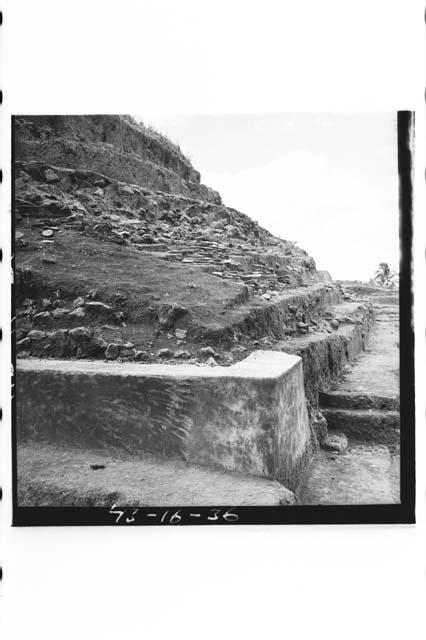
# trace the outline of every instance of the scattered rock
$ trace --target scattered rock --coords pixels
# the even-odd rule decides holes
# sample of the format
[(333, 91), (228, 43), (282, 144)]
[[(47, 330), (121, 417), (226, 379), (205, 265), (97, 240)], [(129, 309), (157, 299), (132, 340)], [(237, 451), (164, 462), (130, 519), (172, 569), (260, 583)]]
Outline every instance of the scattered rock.
[(72, 311), (69, 315), (69, 317), (73, 318), (82, 319), (85, 317), (85, 313), (82, 307), (78, 307)]
[(173, 356), (173, 352), (170, 349), (166, 348), (162, 348), (164, 349), (160, 349), (157, 353), (157, 357), (162, 358), (170, 358)]
[(179, 340), (183, 340), (186, 339), (188, 332), (186, 329), (176, 329), (175, 331), (175, 335)]
[(73, 307), (75, 308), (83, 306), (85, 304), (85, 300), (83, 297), (79, 296), (73, 302)]
[(60, 319), (66, 316), (70, 313), (68, 309), (57, 307), (52, 312), (52, 314), (53, 318), (58, 319)]
[(90, 315), (97, 318), (106, 320), (110, 319), (114, 316), (112, 307), (104, 303), (97, 301), (91, 301), (85, 303), (85, 311)]
[(48, 264), (56, 264), (57, 262), (57, 260), (55, 256), (51, 256), (44, 255), (41, 259), (42, 262)]
[(92, 334), (91, 330), (87, 327), (80, 326), (69, 330), (69, 335), (73, 341), (78, 343), (88, 341), (91, 339)]
[(332, 328), (333, 329), (337, 330), (339, 327), (339, 322), (335, 319), (329, 321), (331, 322), (329, 323)]
[(105, 352), (105, 356), (107, 360), (114, 360), (118, 358), (119, 357), (120, 349), (121, 345), (117, 343), (109, 343), (107, 347)]
[(321, 443), (321, 447), (325, 450), (330, 451), (342, 452), (346, 450), (348, 446), (348, 441), (346, 435), (341, 433), (336, 433), (334, 434), (328, 434), (327, 438)]
[(50, 183), (54, 183), (60, 181), (60, 177), (52, 170), (48, 168), (44, 171), (44, 175), (46, 182)]
[(188, 309), (179, 305), (175, 304), (174, 305), (162, 304), (158, 312), (158, 318), (160, 326), (165, 329), (172, 328), (176, 321), (184, 316), (189, 315)]
[(204, 357), (208, 357), (210, 356), (214, 358), (217, 357), (217, 353), (216, 352), (211, 346), (206, 346), (208, 347), (202, 347), (199, 351), (200, 356)]
[(51, 300), (47, 298), (43, 298), (41, 302), (41, 306), (43, 310), (46, 310), (52, 307), (52, 302)]
[(133, 348), (124, 348), (123, 345), (120, 351), (120, 358), (124, 360), (133, 360), (137, 351)]
[(210, 366), (217, 366), (217, 362), (216, 361), (213, 357), (209, 357), (206, 362), (207, 365)]
[(136, 361), (145, 361), (149, 359), (149, 354), (145, 351), (141, 350), (137, 350), (135, 353), (134, 358)]
[(154, 239), (152, 235), (145, 233), (140, 236), (140, 241), (145, 244), (152, 244), (154, 243)]
[(90, 468), (93, 470), (101, 470), (106, 468), (106, 465), (102, 464), (90, 464)]
[(188, 359), (192, 356), (191, 355), (188, 351), (184, 350), (180, 350), (175, 352), (174, 357), (177, 359)]
[(46, 229), (42, 231), (41, 234), (44, 237), (51, 237), (55, 234), (54, 233), (52, 229)]

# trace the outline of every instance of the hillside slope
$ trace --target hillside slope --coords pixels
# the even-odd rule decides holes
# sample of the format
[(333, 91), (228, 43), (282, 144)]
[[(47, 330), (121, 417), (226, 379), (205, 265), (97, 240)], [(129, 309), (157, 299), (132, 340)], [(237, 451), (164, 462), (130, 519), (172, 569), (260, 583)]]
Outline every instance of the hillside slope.
[(203, 360), (213, 355), (224, 365), (243, 357), (263, 340), (263, 346), (286, 336), (331, 328), (321, 315), (327, 305), (341, 300), (340, 288), (328, 282), (324, 284), (312, 258), (294, 243), (272, 235), (247, 216), (223, 204), (218, 193), (201, 184), (200, 175), (177, 147), (164, 137), (127, 116), (24, 116), (15, 118), (15, 201), (18, 352), (22, 355), (135, 359), (140, 361), (198, 359), (204, 346)]

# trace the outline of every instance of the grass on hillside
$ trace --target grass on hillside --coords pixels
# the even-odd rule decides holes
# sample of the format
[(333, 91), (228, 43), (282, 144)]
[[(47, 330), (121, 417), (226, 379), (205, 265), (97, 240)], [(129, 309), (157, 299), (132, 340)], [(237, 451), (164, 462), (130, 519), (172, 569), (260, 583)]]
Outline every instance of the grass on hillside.
[[(57, 231), (53, 245), (41, 245), (39, 233), (35, 230), (26, 229), (25, 235), (29, 248), (17, 249), (16, 264), (17, 269), (31, 269), (38, 284), (38, 295), (47, 297), (58, 292), (58, 297), (68, 299), (87, 294), (91, 289), (95, 289), (103, 302), (113, 302), (117, 293), (127, 297), (123, 307), (128, 322), (133, 323), (140, 321), (147, 306), (163, 304), (178, 304), (188, 308), (195, 323), (203, 325), (223, 321), (223, 309), (242, 294), (243, 286), (231, 281), (222, 280), (193, 265), (169, 261), (155, 254), (87, 237), (73, 230), (64, 229)], [(54, 256), (57, 263), (51, 264), (43, 262), (45, 256)], [(18, 301), (29, 293), (17, 291)]]

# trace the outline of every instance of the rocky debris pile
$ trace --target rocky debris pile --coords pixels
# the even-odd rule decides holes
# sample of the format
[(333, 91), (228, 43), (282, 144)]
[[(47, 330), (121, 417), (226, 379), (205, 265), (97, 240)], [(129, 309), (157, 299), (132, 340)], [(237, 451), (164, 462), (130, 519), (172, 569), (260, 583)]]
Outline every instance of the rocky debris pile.
[(16, 163), (15, 199), (17, 228), (16, 243), (19, 248), (28, 249), (32, 246), (25, 232), (29, 229), (39, 230), (40, 238), (38, 247), (54, 249), (55, 240), (63, 229), (73, 229), (86, 236), (156, 254), (169, 261), (176, 261), (199, 268), (223, 280), (231, 280), (244, 284), (251, 293), (257, 294), (261, 302), (266, 302), (286, 287), (302, 285), (316, 278), (315, 261), (293, 243), (277, 238), (242, 213), (226, 206), (150, 190), (138, 186), (117, 182), (94, 172), (53, 168), (40, 162)]

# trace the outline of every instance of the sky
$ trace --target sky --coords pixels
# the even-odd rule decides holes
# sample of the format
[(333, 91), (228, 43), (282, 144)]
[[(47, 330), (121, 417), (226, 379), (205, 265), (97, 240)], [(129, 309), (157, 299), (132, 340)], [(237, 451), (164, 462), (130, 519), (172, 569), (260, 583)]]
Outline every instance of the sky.
[(138, 118), (147, 124), (151, 124), (178, 144), (201, 175), (202, 182), (220, 192), (224, 203), (245, 213), (276, 235), (294, 241), (314, 258), (317, 268), (329, 271), (334, 279), (370, 280), (380, 262), (388, 262), (391, 268), (397, 271), (399, 262), (399, 229), (396, 113), (354, 114), (300, 114), (155, 116)]

